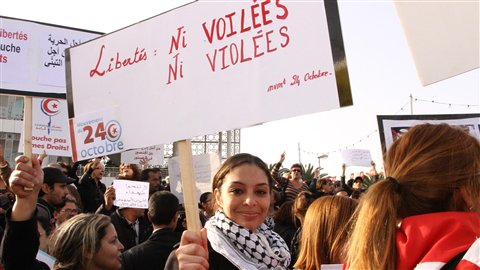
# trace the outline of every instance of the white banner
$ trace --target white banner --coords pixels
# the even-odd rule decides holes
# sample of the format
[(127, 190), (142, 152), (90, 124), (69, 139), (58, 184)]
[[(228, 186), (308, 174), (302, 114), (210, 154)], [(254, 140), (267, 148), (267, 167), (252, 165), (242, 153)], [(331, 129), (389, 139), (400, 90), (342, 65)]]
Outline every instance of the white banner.
[[(67, 68), (67, 74), (71, 79), (68, 98), (73, 104), (73, 124), (79, 120), (89, 121), (100, 116), (90, 114), (102, 108), (111, 111), (123, 128), (122, 137), (125, 149), (141, 148), (150, 145), (164, 144), (201, 135), (259, 124), (264, 122), (332, 109), (352, 104), (343, 47), (337, 9), (327, 18), (327, 6), (337, 3), (333, 1), (294, 1), (209, 1), (192, 3), (67, 50), (71, 61)], [(82, 141), (78, 139), (81, 134), (75, 133), (78, 149)], [(160, 117), (163, 121), (158, 125), (145, 123), (156, 123)], [(278, 106), (289, 103), (296, 106)]]
[(157, 145), (153, 146), (141, 148), (123, 152), (121, 154), (121, 160), (123, 163), (138, 164), (159, 165), (163, 164), (164, 160), (164, 149), (163, 145)]
[(0, 55), (0, 93), (12, 93), (33, 96), (41, 96), (47, 94), (58, 94), (64, 97), (66, 93), (65, 72), (66, 61), (65, 58), (65, 49), (96, 37), (101, 34), (28, 21), (0, 17), (0, 42), (1, 46)]
[(480, 67), (480, 45), (479, 14), (480, 6), (479, 1), (459, 1), (443, 0), (427, 1), (393, 0), (416, 66), (422, 85), (428, 85)]
[[(69, 131), (66, 100), (53, 98), (32, 98), (32, 153), (37, 154), (41, 154), (45, 152), (48, 155), (71, 157), (71, 152), (70, 135)], [(22, 134), (19, 146), (19, 152), (23, 152), (23, 132)]]
[[(196, 192), (196, 198), (199, 200), (200, 195), (205, 192), (212, 192), (212, 182), (213, 177), (220, 167), (220, 159), (218, 155), (219, 154), (211, 153), (210, 154), (196, 155), (193, 156), (193, 163), (195, 176)], [(181, 175), (179, 161), (178, 157), (174, 157), (169, 159), (168, 168), (169, 171), (170, 185), (171, 192), (176, 195), (179, 199), (182, 204), (183, 200), (183, 195), (181, 181)]]
[(367, 167), (371, 166), (371, 163), (372, 159), (370, 151), (365, 149), (346, 149), (348, 150), (343, 150), (341, 153), (342, 159), (346, 166), (360, 166)]
[(126, 180), (120, 180), (116, 179), (112, 181), (115, 189), (115, 198), (114, 205), (121, 207), (137, 208), (141, 208), (148, 209), (149, 182), (134, 181)]

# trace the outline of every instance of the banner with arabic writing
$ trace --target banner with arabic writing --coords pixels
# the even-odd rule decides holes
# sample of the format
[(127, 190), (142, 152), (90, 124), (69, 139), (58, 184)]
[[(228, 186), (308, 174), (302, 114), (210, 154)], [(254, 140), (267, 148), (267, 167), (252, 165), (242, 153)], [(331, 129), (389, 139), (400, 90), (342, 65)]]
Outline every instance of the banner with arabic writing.
[(33, 96), (42, 96), (49, 97), (66, 98), (65, 65), (65, 49), (82, 43), (97, 37), (101, 35), (101, 33), (68, 28), (59, 26), (24, 20), (4, 17), (0, 17), (0, 93)]
[(163, 145), (156, 145), (154, 146), (147, 147), (126, 151), (121, 153), (121, 161), (124, 163), (137, 164), (160, 165), (164, 164), (164, 149)]

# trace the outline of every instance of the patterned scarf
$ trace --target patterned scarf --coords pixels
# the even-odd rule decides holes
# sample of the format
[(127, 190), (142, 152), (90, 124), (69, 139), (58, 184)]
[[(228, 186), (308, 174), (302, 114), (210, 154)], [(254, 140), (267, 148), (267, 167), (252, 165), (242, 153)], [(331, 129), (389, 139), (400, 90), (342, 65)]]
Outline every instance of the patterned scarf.
[(290, 254), (287, 246), (283, 239), (266, 224), (264, 222), (255, 233), (246, 228), (239, 225), (225, 215), (220, 209), (206, 224), (208, 239), (213, 249), (222, 255), (240, 269), (244, 270), (269, 269), (288, 269), (290, 262)]

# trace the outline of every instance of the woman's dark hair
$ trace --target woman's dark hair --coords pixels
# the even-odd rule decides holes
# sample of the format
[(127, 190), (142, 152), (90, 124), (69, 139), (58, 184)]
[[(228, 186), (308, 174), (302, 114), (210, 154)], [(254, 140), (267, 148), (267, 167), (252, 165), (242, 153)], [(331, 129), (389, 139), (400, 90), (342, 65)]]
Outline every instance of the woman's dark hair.
[(203, 210), (205, 210), (207, 209), (204, 209), (203, 204), (207, 202), (209, 196), (210, 194), (211, 196), (212, 192), (206, 192), (202, 193), (199, 199), (198, 207)]

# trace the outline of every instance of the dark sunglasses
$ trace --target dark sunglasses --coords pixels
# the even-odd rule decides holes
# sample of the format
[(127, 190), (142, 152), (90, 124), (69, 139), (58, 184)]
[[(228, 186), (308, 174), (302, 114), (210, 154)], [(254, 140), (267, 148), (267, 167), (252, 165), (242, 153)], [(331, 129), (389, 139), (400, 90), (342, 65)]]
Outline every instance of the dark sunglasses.
[(301, 172), (301, 170), (295, 169), (290, 170), (293, 172)]

